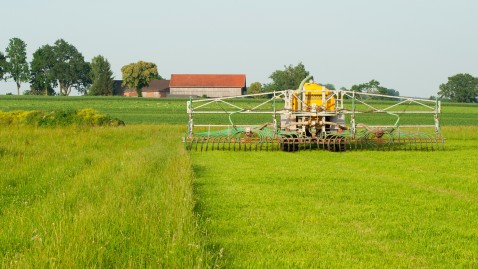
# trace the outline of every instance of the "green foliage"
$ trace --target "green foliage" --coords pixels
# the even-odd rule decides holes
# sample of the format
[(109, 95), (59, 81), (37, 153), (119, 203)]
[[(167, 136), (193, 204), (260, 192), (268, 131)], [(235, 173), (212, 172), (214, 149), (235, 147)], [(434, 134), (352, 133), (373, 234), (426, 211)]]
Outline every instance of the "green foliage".
[(336, 90), (335, 85), (328, 83), (321, 85), (324, 86), (328, 89), (331, 90)]
[(139, 62), (126, 65), (121, 68), (123, 81), (122, 85), (132, 89), (136, 89), (137, 93), (138, 93), (138, 97), (142, 97), (142, 88), (148, 86), (151, 80), (158, 77), (158, 73), (156, 64), (148, 62), (140, 61)]
[(252, 83), (251, 83), (247, 90), (247, 93), (250, 94), (257, 94), (262, 92), (262, 84), (259, 82), (254, 82)]
[(91, 108), (83, 108), (85, 109), (73, 110), (64, 110), (42, 111), (37, 110), (23, 111), (18, 110), (5, 112), (0, 110), (0, 125), (6, 126), (13, 125), (51, 126), (66, 126), (70, 125), (87, 126), (119, 126), (124, 125), (124, 122), (120, 120), (101, 113)]
[(3, 53), (1, 51), (0, 53), (0, 80), (2, 80), (5, 74), (6, 60), (6, 59)]
[(81, 93), (86, 93), (87, 86), (91, 83), (90, 75), (90, 67), (89, 63), (84, 61), (83, 55), (72, 45), (62, 39), (58, 39), (52, 49), (55, 60), (52, 70), (53, 78), (58, 81), (58, 83), (60, 90), (60, 95), (67, 96), (71, 93), (71, 89), (74, 88)]
[(91, 70), (90, 75), (92, 82), (88, 90), (89, 95), (113, 95), (113, 80), (111, 68), (110, 64), (107, 59), (100, 55), (98, 55), (92, 59), (91, 66)]
[(57, 86), (57, 81), (52, 70), (56, 62), (55, 57), (52, 46), (48, 45), (44, 45), (38, 49), (33, 53), (33, 58), (31, 63), (30, 76), (30, 81), (31, 89), (29, 94), (34, 95), (55, 95), (55, 92), (53, 88)]
[(453, 102), (462, 102), (467, 103), (478, 102), (478, 78), (473, 77), (469, 74), (458, 74), (448, 78), (448, 82), (439, 86), (439, 90), (438, 95), (443, 98), (447, 98)]
[[(398, 96), (400, 95), (399, 91), (397, 91), (393, 89), (389, 89), (380, 85), (380, 84), (381, 83), (376, 80), (372, 80), (367, 83), (357, 84), (359, 85), (353, 85), (351, 88), (352, 91), (362, 92), (367, 93), (385, 95), (394, 96)], [(372, 99), (383, 99), (380, 97), (372, 97)]]
[(45, 94), (45, 90), (44, 90), (37, 88), (36, 88), (31, 85), (30, 88), (30, 90), (25, 90), (23, 93), (23, 95), (34, 95), (38, 96), (43, 95), (55, 95), (56, 94), (53, 88), (49, 87), (46, 90), (46, 94)]
[(21, 94), (20, 93), (20, 87), (22, 82), (27, 82), (29, 78), (29, 68), (28, 63), (26, 57), (26, 43), (22, 40), (18, 38), (11, 38), (8, 46), (6, 49), (6, 57), (5, 72), (9, 74), (8, 78), (12, 78), (16, 82), (17, 88), (17, 95)]
[(301, 81), (309, 75), (309, 72), (305, 68), (305, 67), (301, 62), (296, 66), (291, 65), (287, 66), (284, 66), (284, 70), (277, 70), (272, 73), (269, 78), (272, 79), (272, 83), (268, 84), (265, 84), (263, 88), (264, 92), (281, 91), (281, 90), (296, 89), (300, 86)]

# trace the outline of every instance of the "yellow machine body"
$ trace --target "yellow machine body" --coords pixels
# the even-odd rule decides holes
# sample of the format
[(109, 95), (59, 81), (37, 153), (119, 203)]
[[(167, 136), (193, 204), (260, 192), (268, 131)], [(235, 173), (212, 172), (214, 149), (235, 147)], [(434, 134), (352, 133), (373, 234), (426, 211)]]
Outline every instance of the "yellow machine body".
[(325, 111), (335, 111), (335, 97), (333, 96), (333, 92), (325, 87), (315, 83), (305, 83), (303, 88), (305, 91), (304, 95), (303, 95), (297, 91), (293, 93), (296, 95), (292, 98), (292, 110), (297, 111), (301, 110), (301, 103), (297, 98), (304, 98), (303, 102), (306, 106), (302, 106), (302, 111), (310, 111), (310, 108), (314, 107), (314, 105), (318, 108), (326, 109)]

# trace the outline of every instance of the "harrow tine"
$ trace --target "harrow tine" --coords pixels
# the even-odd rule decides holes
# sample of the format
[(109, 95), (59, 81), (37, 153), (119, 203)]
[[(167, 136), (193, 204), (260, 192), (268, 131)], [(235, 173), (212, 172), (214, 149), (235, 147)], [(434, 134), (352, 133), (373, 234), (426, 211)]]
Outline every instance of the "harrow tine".
[(189, 144), (189, 140), (187, 139), (185, 139), (185, 142), (186, 150), (191, 150)]

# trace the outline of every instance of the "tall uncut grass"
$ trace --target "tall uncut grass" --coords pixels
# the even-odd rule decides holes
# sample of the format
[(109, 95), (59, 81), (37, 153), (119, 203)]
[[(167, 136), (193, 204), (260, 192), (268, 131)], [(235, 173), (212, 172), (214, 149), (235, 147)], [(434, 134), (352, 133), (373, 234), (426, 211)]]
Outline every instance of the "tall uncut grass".
[(100, 267), (128, 268), (149, 267), (182, 268), (203, 267), (214, 262), (213, 256), (205, 249), (197, 216), (194, 212), (193, 179), (190, 157), (178, 142), (182, 130), (176, 126), (148, 126), (138, 125), (121, 128), (86, 128), (66, 127), (49, 129), (28, 127), (0, 129), (0, 252), (2, 268), (42, 268), (47, 267), (70, 268), (85, 268)]

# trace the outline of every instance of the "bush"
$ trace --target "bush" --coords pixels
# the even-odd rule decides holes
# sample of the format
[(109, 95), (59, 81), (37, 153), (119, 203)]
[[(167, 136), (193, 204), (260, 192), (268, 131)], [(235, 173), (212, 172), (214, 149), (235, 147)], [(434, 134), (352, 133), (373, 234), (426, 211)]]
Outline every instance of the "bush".
[(72, 110), (64, 110), (42, 111), (38, 110), (26, 111), (10, 111), (8, 112), (0, 111), (0, 125), (22, 125), (45, 126), (66, 126), (70, 125), (87, 126), (123, 126), (125, 125), (123, 121), (105, 114), (102, 114), (95, 110), (90, 108), (84, 108), (86, 109)]

